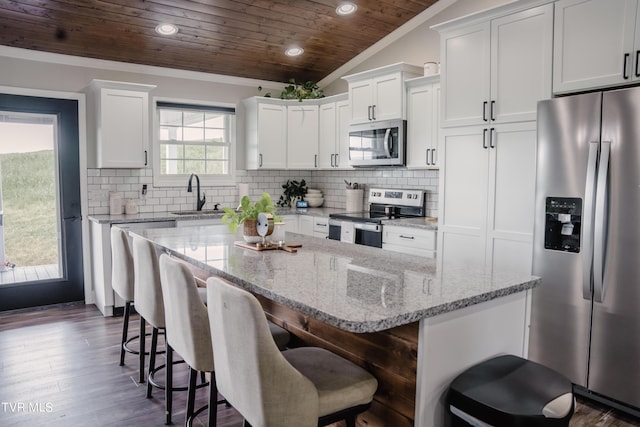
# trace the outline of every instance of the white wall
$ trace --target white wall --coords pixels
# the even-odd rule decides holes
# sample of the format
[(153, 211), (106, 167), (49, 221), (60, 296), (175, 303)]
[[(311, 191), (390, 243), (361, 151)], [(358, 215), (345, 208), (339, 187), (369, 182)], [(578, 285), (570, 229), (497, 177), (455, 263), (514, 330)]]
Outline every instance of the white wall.
[[(402, 62), (421, 66), (426, 62), (440, 62), (440, 40), (438, 32), (429, 28), (434, 25), (507, 3), (513, 0), (458, 0), (451, 5), (422, 24), (409, 33), (385, 47), (374, 55), (350, 68), (344, 69), (341, 75), (347, 75), (395, 63)], [(338, 78), (326, 86), (325, 91), (326, 95), (332, 95), (347, 92), (347, 83), (342, 78)], [(374, 45), (371, 50), (376, 50)]]

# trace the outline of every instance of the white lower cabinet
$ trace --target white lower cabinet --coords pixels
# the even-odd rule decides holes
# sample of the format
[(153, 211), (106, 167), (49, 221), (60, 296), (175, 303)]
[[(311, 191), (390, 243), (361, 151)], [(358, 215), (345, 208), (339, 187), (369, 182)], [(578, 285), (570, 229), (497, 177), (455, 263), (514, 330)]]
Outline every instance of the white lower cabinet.
[(413, 255), (422, 256), (428, 258), (436, 258), (436, 231), (410, 227), (383, 225), (383, 238), (382, 249)]
[[(91, 258), (92, 281), (95, 298), (95, 304), (104, 316), (112, 316), (114, 307), (120, 307), (124, 306), (124, 302), (113, 290), (111, 282), (112, 272), (110, 232), (112, 225), (111, 223), (99, 223), (91, 221), (90, 224)], [(112, 224), (124, 229), (139, 228), (170, 228), (176, 226), (176, 221), (159, 221), (155, 222), (125, 223)]]
[(438, 250), (441, 254), (440, 259), (455, 259), (463, 266), (490, 269), (504, 269), (526, 274), (531, 274), (536, 160), (536, 122), (511, 123), (490, 128), (478, 127), (467, 127), (444, 129), (441, 142), (443, 173), (440, 179), (440, 197), (438, 239)]
[(311, 236), (322, 238), (326, 238), (328, 235), (329, 227), (328, 222), (329, 218), (324, 216), (299, 215), (299, 233)]

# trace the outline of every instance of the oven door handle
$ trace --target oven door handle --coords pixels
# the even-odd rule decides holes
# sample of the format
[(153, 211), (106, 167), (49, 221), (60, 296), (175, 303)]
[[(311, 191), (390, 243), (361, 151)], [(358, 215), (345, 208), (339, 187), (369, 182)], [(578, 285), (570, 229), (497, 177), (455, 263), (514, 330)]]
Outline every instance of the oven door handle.
[(363, 223), (357, 222), (355, 223), (354, 224), (354, 229), (366, 231), (371, 232), (381, 233), (382, 232), (382, 228), (380, 224), (372, 223)]

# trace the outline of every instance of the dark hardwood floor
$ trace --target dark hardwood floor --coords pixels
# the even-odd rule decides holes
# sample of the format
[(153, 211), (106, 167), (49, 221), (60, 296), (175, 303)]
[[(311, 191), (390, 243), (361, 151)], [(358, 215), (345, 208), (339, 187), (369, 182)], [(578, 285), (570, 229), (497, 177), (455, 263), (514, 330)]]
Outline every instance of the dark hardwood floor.
[[(154, 398), (145, 399), (145, 386), (137, 383), (137, 357), (128, 353), (123, 367), (118, 366), (119, 345), (122, 317), (105, 318), (93, 305), (68, 305), (0, 313), (0, 426), (162, 426), (164, 422), (164, 396), (161, 390), (154, 389)], [(570, 427), (586, 426), (593, 427), (619, 427), (640, 426), (640, 422), (624, 416), (612, 410), (604, 409), (591, 402), (580, 402)], [(242, 418), (234, 409), (218, 405), (218, 427), (242, 427)], [(174, 425), (184, 424), (186, 392), (176, 392), (174, 398)], [(206, 390), (198, 391), (198, 407), (206, 402)], [(131, 322), (132, 334), (137, 333), (138, 316), (133, 315)], [(177, 373), (176, 382), (186, 382), (185, 369)], [(201, 426), (206, 424), (206, 415), (202, 415), (193, 425)]]

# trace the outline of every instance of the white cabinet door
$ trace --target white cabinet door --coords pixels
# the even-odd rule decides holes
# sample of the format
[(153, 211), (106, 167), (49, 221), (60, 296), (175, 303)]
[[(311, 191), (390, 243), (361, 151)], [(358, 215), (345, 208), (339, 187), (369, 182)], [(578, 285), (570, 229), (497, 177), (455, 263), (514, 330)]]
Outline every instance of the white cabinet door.
[(143, 168), (147, 165), (149, 134), (149, 117), (148, 92), (107, 88), (101, 88), (96, 91), (97, 103), (96, 137), (97, 141), (97, 168)]
[(493, 132), (490, 153), (490, 172), (488, 184), (488, 194), (487, 261), (492, 267), (502, 270), (509, 270), (524, 274), (531, 274), (532, 260), (536, 165), (536, 122), (527, 122), (500, 126)]
[(351, 105), (351, 123), (365, 123), (371, 121), (371, 106), (374, 105), (374, 93), (372, 88), (373, 84), (373, 80), (365, 80), (352, 83), (349, 84), (349, 98)]
[(349, 164), (349, 129), (351, 117), (351, 107), (349, 101), (345, 100), (336, 102), (336, 129), (337, 133), (336, 138), (336, 147), (335, 168), (344, 169), (353, 169)]
[(480, 268), (485, 265), (485, 240), (487, 217), (487, 199), (489, 172), (488, 132), (486, 128), (472, 127), (442, 129), (440, 148), (443, 170), (440, 180), (439, 203), (438, 250), (442, 255), (439, 259), (456, 259), (461, 264)]
[(491, 128), (479, 127), (459, 128), (443, 130), (442, 147), (444, 170), (440, 190), (440, 223), (438, 233), (438, 246), (443, 258), (451, 257), (468, 266), (514, 270), (524, 274), (530, 274), (531, 270), (535, 184), (536, 128), (535, 121), (496, 126)]
[(440, 124), (445, 127), (536, 120), (537, 101), (551, 97), (553, 5), (549, 4), (496, 18), (492, 20), (465, 27), (443, 32), (441, 45), (443, 65), (442, 82), (444, 89)]
[(395, 73), (385, 76), (379, 77), (373, 80), (372, 87), (373, 93), (372, 120), (387, 120), (403, 118), (403, 102), (404, 98), (403, 94), (404, 93), (402, 73)]
[(553, 93), (568, 92), (628, 83), (634, 79), (640, 77), (638, 65), (640, 44), (637, 43), (634, 51), (634, 36), (636, 32), (638, 7), (638, 0), (559, 0), (555, 7)]
[(412, 81), (407, 90), (407, 152), (406, 163), (407, 167), (417, 167), (424, 168), (437, 167), (439, 123), (439, 103), (440, 85), (431, 78), (420, 78), (425, 79), (425, 83), (418, 83), (414, 86)]
[(315, 169), (318, 165), (318, 105), (303, 105), (301, 106), (287, 106), (287, 167), (290, 169)]
[(537, 101), (551, 98), (553, 23), (553, 4), (548, 4), (493, 20), (491, 26), (491, 95), (489, 109), (490, 119), (496, 123), (537, 120)]
[(300, 215), (298, 219), (298, 233), (306, 235), (313, 236), (314, 232), (314, 217), (310, 215)]
[(487, 118), (488, 108), (487, 104), (490, 96), (490, 22), (483, 23), (448, 32), (441, 34), (441, 58), (442, 62), (441, 81), (444, 88), (441, 104), (441, 125), (445, 127), (485, 123)]
[(287, 130), (287, 110), (286, 106), (280, 105), (258, 103), (257, 128), (257, 167), (263, 169), (282, 169), (286, 168), (287, 150), (286, 152)]
[(337, 150), (336, 147), (336, 138), (338, 134), (337, 127), (337, 118), (336, 103), (334, 102), (319, 106), (319, 131), (318, 154), (318, 167), (327, 169), (335, 167)]

